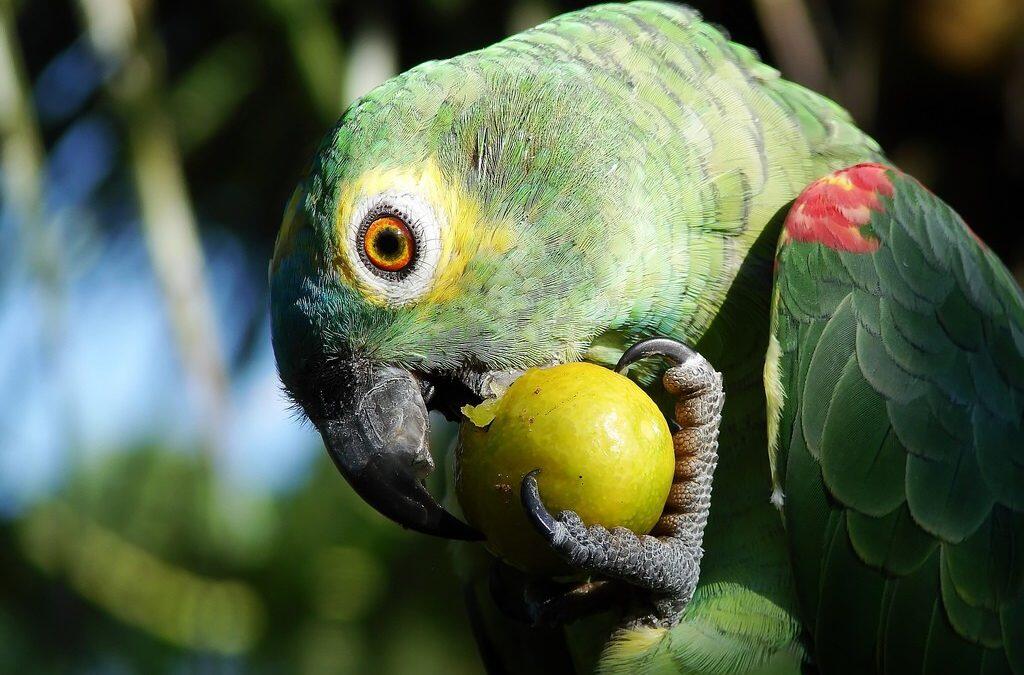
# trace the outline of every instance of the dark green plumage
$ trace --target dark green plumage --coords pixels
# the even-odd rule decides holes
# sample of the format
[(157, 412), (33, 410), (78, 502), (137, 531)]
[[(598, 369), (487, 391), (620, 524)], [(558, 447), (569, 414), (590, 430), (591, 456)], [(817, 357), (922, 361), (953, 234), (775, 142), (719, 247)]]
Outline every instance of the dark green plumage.
[(853, 209), (823, 210), (813, 222), (821, 233), (784, 238), (777, 261), (774, 335), (779, 349), (779, 387), (785, 395), (777, 439), (777, 480), (786, 497), (784, 512), (803, 619), (811, 634), (811, 656), (827, 672), (1024, 672), (1024, 447), (1024, 296), (995, 256), (980, 243), (952, 210), (913, 179), (895, 171), (886, 172), (892, 196), (882, 190), (867, 222), (850, 244), (836, 245), (832, 238)]

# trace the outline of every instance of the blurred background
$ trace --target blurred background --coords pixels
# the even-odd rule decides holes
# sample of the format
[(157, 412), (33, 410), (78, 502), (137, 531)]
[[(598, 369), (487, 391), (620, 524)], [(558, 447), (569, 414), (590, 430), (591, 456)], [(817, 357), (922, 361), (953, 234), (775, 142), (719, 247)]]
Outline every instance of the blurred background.
[[(399, 530), (365, 507), (330, 467), (317, 435), (295, 418), (279, 390), (269, 341), (266, 269), (283, 206), (322, 135), (350, 101), (389, 76), (427, 59), (451, 57), (586, 3), (537, 0), (322, 1), (318, 0), (0, 0), (0, 672), (143, 673), (227, 672), (372, 673), (480, 673), (443, 543)], [(696, 7), (791, 78), (836, 97), (883, 145), (894, 160), (946, 198), (1022, 279), (1024, 275), (1024, 229), (1018, 207), (1024, 190), (1024, 2), (1020, 0), (696, 0)]]

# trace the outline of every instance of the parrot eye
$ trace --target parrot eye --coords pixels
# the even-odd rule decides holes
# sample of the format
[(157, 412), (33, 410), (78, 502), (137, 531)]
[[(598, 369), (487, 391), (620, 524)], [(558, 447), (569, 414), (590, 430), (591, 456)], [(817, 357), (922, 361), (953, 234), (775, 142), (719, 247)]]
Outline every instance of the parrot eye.
[(395, 191), (382, 193), (364, 198), (354, 205), (351, 219), (347, 224), (345, 253), (361, 287), (372, 296), (380, 297), (389, 304), (400, 305), (413, 301), (428, 291), (433, 282), (440, 255), (440, 239), (441, 225), (434, 210), (427, 201), (416, 194)]
[(368, 263), (383, 272), (391, 274), (399, 274), (410, 267), (416, 254), (416, 246), (415, 239), (410, 229), (401, 218), (391, 215), (383, 215), (370, 222), (361, 235), (361, 246), (362, 254)]

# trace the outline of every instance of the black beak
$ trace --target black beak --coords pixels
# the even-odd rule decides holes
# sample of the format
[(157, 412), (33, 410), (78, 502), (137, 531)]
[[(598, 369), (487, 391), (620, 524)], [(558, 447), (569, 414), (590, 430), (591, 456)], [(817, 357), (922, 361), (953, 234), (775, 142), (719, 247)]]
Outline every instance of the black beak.
[(368, 369), (354, 369), (353, 378), (346, 385), (339, 401), (324, 406), (326, 410), (314, 419), (332, 459), (341, 473), (361, 498), (383, 515), (405, 527), (428, 534), (452, 539), (471, 540), (481, 539), (482, 535), (452, 515), (436, 502), (424, 486), (423, 480), (434, 468), (428, 445), (428, 414), (419, 384), (407, 370), (388, 366)]

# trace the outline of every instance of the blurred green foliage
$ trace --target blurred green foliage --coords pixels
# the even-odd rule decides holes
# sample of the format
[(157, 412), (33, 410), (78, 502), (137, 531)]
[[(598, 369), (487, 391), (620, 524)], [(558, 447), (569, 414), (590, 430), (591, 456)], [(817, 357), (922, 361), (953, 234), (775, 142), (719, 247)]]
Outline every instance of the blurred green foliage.
[(150, 446), (110, 456), (77, 472), (57, 497), (42, 501), (0, 531), (4, 585), (0, 598), (0, 657), (5, 672), (101, 670), (155, 672), (198, 669), (300, 672), (333, 673), (477, 672), (468, 629), (460, 614), (460, 593), (448, 567), (443, 543), (416, 539), (384, 523), (344, 488), (324, 459), (300, 490), (285, 496), (242, 494), (218, 484), (201, 456), (172, 454)]
[[(397, 529), (364, 506), (337, 476), (312, 434), (300, 432), (274, 387), (266, 321), (265, 267), (284, 204), (317, 143), (349, 101), (397, 70), (480, 47), (553, 14), (587, 4), (570, 0), (445, 0), (354, 3), (337, 0), (22, 0), (0, 0), (0, 140), (4, 194), (0, 206), (0, 506), (0, 672), (146, 672), (480, 673), (445, 544)], [(1018, 0), (874, 0), (857, 4), (834, 0), (694, 0), (700, 10), (795, 77), (836, 97), (881, 141), (894, 159), (949, 200), (1019, 275), (1024, 274), (1024, 240), (1014, 200), (1024, 182), (1024, 12)], [(263, 467), (260, 480), (245, 479), (249, 465)]]

